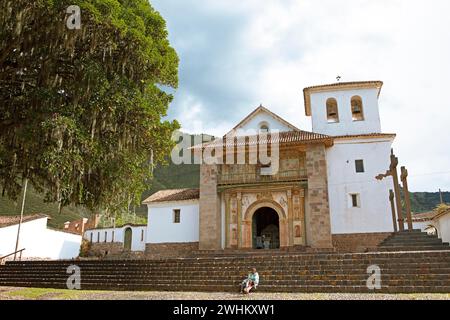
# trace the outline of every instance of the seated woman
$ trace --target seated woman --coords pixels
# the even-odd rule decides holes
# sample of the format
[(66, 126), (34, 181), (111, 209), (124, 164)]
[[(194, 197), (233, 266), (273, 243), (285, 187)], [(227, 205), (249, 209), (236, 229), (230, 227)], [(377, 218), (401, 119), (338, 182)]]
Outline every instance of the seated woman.
[(256, 289), (259, 283), (259, 275), (255, 268), (252, 268), (251, 273), (249, 273), (247, 278), (243, 280), (243, 281), (241, 284), (241, 288), (240, 292), (242, 293), (249, 294), (252, 289)]

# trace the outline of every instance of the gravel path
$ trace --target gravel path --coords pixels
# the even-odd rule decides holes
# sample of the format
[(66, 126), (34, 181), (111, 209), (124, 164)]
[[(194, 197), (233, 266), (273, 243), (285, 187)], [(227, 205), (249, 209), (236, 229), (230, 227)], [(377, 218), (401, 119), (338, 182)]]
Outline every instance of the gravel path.
[(142, 292), (132, 291), (128, 292), (124, 291), (82, 291), (47, 289), (24, 288), (0, 287), (0, 300), (22, 300), (26, 299), (47, 300), (57, 299), (82, 300), (450, 300), (450, 294), (341, 294), (329, 294), (325, 293), (315, 294), (291, 293), (255, 293), (248, 295), (243, 295), (231, 293), (175, 292)]

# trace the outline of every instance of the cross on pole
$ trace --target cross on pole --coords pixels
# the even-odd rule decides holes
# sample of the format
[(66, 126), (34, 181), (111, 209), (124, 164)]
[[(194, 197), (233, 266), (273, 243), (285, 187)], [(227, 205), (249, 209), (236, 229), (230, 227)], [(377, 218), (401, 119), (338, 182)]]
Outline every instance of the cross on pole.
[(381, 180), (385, 178), (390, 176), (393, 178), (394, 188), (394, 193), (397, 212), (398, 220), (398, 227), (400, 231), (404, 231), (404, 220), (402, 214), (402, 209), (400, 189), (398, 177), (397, 167), (399, 162), (398, 163), (398, 158), (394, 154), (393, 149), (391, 149), (390, 161), (390, 165), (389, 170), (387, 170), (385, 174), (379, 174), (376, 178), (377, 180)]
[(411, 209), (410, 198), (407, 180), (408, 174), (406, 167), (402, 166), (401, 169), (401, 177), (404, 193), (405, 201), (405, 205), (407, 217), (408, 228), (411, 232), (413, 229), (413, 225), (412, 220)]

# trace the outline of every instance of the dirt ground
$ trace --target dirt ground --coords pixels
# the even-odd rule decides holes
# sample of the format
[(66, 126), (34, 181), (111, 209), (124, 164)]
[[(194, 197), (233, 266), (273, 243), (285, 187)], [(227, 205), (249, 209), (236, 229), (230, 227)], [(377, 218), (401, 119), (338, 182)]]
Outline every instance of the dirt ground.
[(450, 294), (353, 294), (338, 293), (334, 294), (325, 293), (315, 294), (293, 293), (253, 293), (249, 295), (241, 295), (237, 293), (185, 292), (169, 292), (107, 291), (64, 290), (56, 289), (28, 288), (0, 287), (0, 300), (450, 300)]

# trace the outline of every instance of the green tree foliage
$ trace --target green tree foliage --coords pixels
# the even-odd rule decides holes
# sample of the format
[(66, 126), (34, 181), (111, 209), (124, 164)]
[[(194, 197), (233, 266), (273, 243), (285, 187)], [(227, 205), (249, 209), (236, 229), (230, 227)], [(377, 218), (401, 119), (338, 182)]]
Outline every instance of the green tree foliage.
[[(151, 166), (163, 162), (173, 145), (169, 136), (179, 127), (177, 122), (162, 121), (172, 97), (160, 88), (164, 86), (177, 88), (178, 56), (168, 42), (165, 22), (146, 0), (1, 0), (0, 6), (0, 184), (4, 195), (14, 200), (19, 197), (23, 179), (28, 178), (37, 190), (44, 193), (47, 201), (68, 205), (81, 205), (90, 209), (127, 210), (131, 203), (138, 203), (151, 177)], [(66, 11), (69, 5), (78, 5), (81, 9), (81, 29), (69, 30), (65, 24), (69, 15)]]

